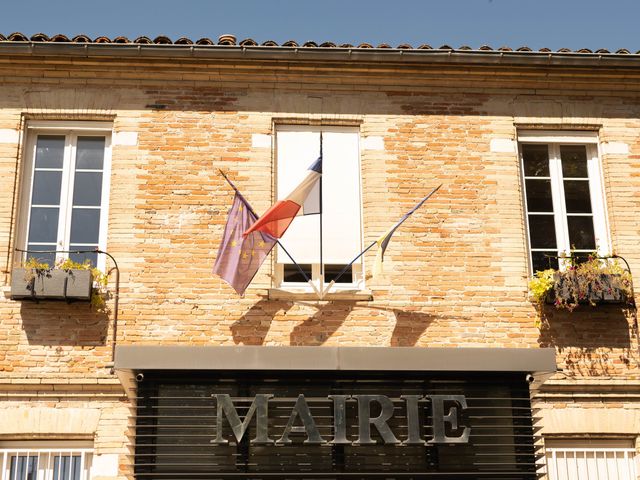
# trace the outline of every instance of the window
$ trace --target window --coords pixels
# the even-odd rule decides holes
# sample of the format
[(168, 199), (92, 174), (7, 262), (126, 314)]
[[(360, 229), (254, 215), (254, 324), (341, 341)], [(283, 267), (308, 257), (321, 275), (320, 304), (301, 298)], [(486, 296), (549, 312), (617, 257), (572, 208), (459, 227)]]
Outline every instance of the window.
[[(92, 449), (74, 446), (75, 443), (79, 445), (86, 442), (65, 442), (55, 446), (50, 442), (19, 442), (8, 448), (0, 448), (0, 460), (2, 464), (1, 480), (88, 480), (92, 457)], [(35, 445), (47, 445), (48, 447), (39, 447)]]
[(588, 479), (611, 480), (635, 480), (637, 476), (636, 461), (635, 462), (636, 453), (631, 440), (585, 440), (581, 439), (567, 440), (550, 440), (545, 440), (547, 469), (549, 480), (577, 480)]
[[(31, 251), (74, 250), (105, 249), (110, 155), (110, 126), (99, 124), (87, 124), (70, 130), (67, 122), (30, 124), (25, 151), (25, 171), (22, 195), (23, 200), (19, 243), (20, 248)], [(104, 269), (104, 259), (99, 259), (97, 253), (68, 254), (64, 253), (28, 253), (24, 259), (33, 257), (52, 265), (57, 261), (68, 258), (81, 263), (87, 260)]]
[[(362, 249), (359, 143), (359, 132), (357, 128), (337, 127), (279, 126), (276, 135), (277, 197), (281, 198), (288, 194), (301, 180), (309, 167), (320, 154), (320, 143), (322, 139), (323, 166), (322, 183), (322, 262), (320, 265), (320, 215), (311, 215), (297, 217), (280, 241), (310, 279), (318, 282), (323, 274), (325, 283), (334, 280), (343, 269)], [(277, 247), (276, 283), (281, 286), (306, 286), (304, 277), (282, 249)], [(360, 288), (362, 284), (362, 262), (358, 261), (348, 268), (336, 284), (337, 288)]]
[(602, 255), (608, 254), (608, 231), (606, 225), (604, 199), (597, 149), (597, 138), (595, 134), (572, 135), (535, 133), (525, 133), (519, 135), (519, 144), (524, 180), (525, 204), (527, 220), (530, 257), (532, 272), (549, 268), (560, 268), (558, 257), (585, 254), (597, 251)]

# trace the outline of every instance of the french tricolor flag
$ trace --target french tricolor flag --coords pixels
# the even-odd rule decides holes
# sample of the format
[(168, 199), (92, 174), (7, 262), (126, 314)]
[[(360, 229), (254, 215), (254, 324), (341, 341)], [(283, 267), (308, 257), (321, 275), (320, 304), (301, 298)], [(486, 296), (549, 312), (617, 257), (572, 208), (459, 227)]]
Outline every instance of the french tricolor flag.
[(260, 231), (269, 235), (275, 238), (281, 238), (284, 234), (295, 217), (301, 215), (317, 214), (321, 212), (321, 202), (319, 185), (322, 172), (322, 157), (319, 157), (309, 168), (306, 176), (298, 186), (283, 199), (278, 201), (265, 212), (244, 234), (244, 237), (255, 231)]

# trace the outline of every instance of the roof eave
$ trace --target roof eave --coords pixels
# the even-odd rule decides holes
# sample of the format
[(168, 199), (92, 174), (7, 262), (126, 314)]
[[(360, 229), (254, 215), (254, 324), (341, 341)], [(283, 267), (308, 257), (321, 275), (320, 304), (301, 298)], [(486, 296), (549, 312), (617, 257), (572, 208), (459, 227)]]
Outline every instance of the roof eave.
[(447, 49), (413, 49), (409, 50), (378, 48), (342, 48), (263, 46), (182, 45), (110, 44), (23, 42), (0, 42), (0, 56), (56, 56), (81, 57), (140, 58), (160, 59), (164, 58), (181, 59), (238, 60), (266, 61), (319, 62), (398, 64), (456, 64), (542, 66), (571, 67), (635, 68), (640, 67), (640, 54), (557, 52), (463, 50)]

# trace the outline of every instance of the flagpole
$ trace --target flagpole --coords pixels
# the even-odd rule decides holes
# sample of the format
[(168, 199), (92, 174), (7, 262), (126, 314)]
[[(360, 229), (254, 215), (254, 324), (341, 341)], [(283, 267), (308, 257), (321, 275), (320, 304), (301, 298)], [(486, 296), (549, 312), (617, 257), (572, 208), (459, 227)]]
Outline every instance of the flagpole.
[[(277, 243), (297, 268), (307, 283), (310, 283), (318, 295), (321, 296), (321, 295), (313, 284), (311, 280), (300, 266), (281, 243), (279, 239), (275, 239)], [(243, 202), (249, 210), (256, 218), (259, 218), (255, 211), (253, 210), (251, 206), (241, 193), (221, 169), (219, 169), (219, 172), (225, 179), (235, 192), (237, 194), (242, 198)]]
[[(359, 254), (339, 272), (337, 276), (331, 281), (326, 290), (327, 293), (333, 286), (341, 277), (355, 261), (356, 261), (375, 245), (377, 244), (377, 241), (374, 241)], [(409, 215), (422, 204), (428, 200), (442, 185), (442, 183), (435, 188), (415, 207), (409, 213)], [(398, 226), (406, 220), (404, 217), (396, 226)]]
[(324, 296), (325, 292), (324, 287), (324, 276), (323, 253), (323, 182), (324, 168), (323, 149), (323, 135), (321, 129), (320, 134), (320, 158), (322, 158), (323, 168), (323, 173), (320, 177), (319, 182), (319, 193), (320, 201), (319, 199), (320, 209), (319, 217), (320, 237), (320, 274), (319, 276), (320, 280), (320, 299), (322, 300)]

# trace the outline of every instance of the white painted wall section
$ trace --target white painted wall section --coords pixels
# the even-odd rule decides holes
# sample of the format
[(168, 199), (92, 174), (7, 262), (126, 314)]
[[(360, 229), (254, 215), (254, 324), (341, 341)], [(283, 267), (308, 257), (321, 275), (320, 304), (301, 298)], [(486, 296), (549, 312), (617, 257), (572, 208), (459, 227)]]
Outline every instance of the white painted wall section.
[(100, 455), (94, 455), (92, 459), (90, 474), (90, 479), (95, 479), (99, 477), (118, 477), (118, 454), (102, 454)]
[(516, 153), (516, 143), (514, 140), (505, 138), (495, 138), (490, 140), (490, 151), (494, 153)]
[(19, 131), (12, 129), (0, 129), (0, 144), (17, 144), (19, 141)]
[(624, 155), (629, 154), (629, 148), (628, 144), (621, 142), (606, 142), (601, 145), (601, 149), (603, 154), (620, 154)]
[(120, 146), (136, 146), (138, 143), (138, 132), (129, 132), (123, 131), (121, 132), (115, 132), (113, 136), (113, 144)]
[(384, 150), (384, 142), (383, 137), (379, 136), (369, 136), (363, 138), (362, 144), (364, 150)]
[(271, 148), (271, 135), (263, 134), (252, 134), (252, 148)]

